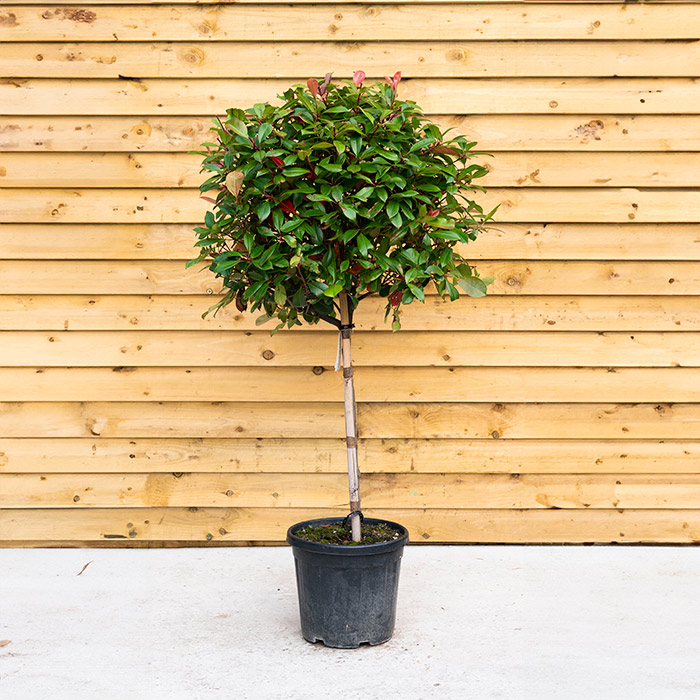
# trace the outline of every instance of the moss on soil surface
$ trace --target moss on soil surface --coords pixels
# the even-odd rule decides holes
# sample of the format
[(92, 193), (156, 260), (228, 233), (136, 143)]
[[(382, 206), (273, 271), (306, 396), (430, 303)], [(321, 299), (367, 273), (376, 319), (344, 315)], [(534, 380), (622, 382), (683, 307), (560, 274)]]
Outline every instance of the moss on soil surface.
[(376, 524), (361, 524), (361, 542), (353, 542), (350, 527), (344, 527), (341, 522), (315, 527), (310, 526), (293, 533), (298, 537), (308, 541), (338, 545), (361, 545), (383, 543), (398, 539), (401, 534), (384, 523)]

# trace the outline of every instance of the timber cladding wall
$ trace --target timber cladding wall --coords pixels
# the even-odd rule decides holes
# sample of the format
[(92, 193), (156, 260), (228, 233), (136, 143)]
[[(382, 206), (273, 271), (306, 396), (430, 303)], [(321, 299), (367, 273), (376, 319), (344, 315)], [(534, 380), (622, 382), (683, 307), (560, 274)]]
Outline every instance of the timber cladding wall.
[(468, 248), (468, 257), (497, 279), (488, 298), (445, 304), (435, 297), (407, 308), (401, 334), (385, 330), (378, 301), (363, 301), (355, 336), (364, 510), (405, 522), (417, 542), (700, 542), (700, 272), (699, 123), (700, 5), (693, 3), (476, 2), (377, 4), (152, 4), (104, 0), (104, 4), (0, 5), (0, 366), (0, 544), (196, 543), (281, 541), (288, 524), (309, 517), (343, 513), (347, 499), (341, 378), (332, 372), (337, 335), (319, 328), (270, 335), (245, 314), (227, 313), (202, 321), (216, 286), (207, 273), (183, 270), (206, 205), (197, 196), (199, 157), (186, 154), (205, 140), (211, 114), (273, 98), (284, 86), (332, 71), (343, 78), (360, 68), (376, 79), (402, 69), (401, 97), (414, 98), (437, 120), (473, 137), (494, 154), (488, 200), (501, 203), (499, 228)]

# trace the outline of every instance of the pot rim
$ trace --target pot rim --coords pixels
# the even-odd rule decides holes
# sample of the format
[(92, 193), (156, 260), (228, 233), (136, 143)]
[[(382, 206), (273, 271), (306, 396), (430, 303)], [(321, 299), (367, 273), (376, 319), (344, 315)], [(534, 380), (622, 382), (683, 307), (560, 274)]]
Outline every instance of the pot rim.
[(361, 556), (388, 553), (401, 548), (409, 542), (408, 528), (400, 524), (383, 518), (364, 518), (365, 522), (373, 524), (384, 523), (401, 533), (397, 539), (387, 542), (361, 545), (341, 545), (313, 542), (298, 537), (295, 533), (299, 530), (311, 525), (316, 526), (341, 522), (343, 517), (336, 517), (311, 519), (294, 524), (288, 529), (286, 540), (291, 546), (307, 551), (333, 555), (350, 556)]

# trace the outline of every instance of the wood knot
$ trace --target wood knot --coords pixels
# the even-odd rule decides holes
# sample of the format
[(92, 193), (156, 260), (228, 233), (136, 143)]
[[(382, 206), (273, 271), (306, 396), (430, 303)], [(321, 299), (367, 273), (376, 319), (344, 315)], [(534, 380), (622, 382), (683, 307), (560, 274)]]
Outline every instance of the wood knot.
[(324, 367), (320, 366), (314, 366), (312, 370), (313, 374), (317, 376), (318, 376), (322, 375), (325, 371)]
[(275, 353), (271, 350), (268, 349), (263, 351), (262, 356), (265, 360), (271, 360), (275, 357)]

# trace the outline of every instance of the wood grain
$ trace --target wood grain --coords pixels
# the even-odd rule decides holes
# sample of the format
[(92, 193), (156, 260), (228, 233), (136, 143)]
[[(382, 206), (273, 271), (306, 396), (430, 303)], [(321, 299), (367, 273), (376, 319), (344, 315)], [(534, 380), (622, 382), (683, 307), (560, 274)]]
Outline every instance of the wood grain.
[(292, 40), (317, 41), (378, 41), (415, 39), (418, 27), (423, 40), (510, 40), (693, 39), (698, 37), (697, 12), (693, 6), (681, 4), (666, 7), (654, 5), (630, 5), (621, 10), (619, 6), (602, 4), (584, 5), (530, 5), (493, 3), (484, 5), (459, 4), (351, 5), (346, 4), (301, 6), (281, 5), (156, 5), (149, 7), (96, 6), (81, 12), (62, 7), (5, 5), (1, 15), (7, 18), (0, 26), (0, 41), (112, 41), (117, 34), (119, 41), (182, 41), (205, 40), (287, 41)]
[[(700, 237), (695, 224), (506, 224), (498, 222), (475, 241), (456, 248), (471, 261), (486, 260), (596, 260), (619, 261), (700, 260)], [(189, 260), (195, 252), (194, 224), (16, 224), (0, 224), (0, 246), (4, 260)]]
[[(343, 438), (108, 438), (3, 438), (0, 456), (0, 473), (14, 474), (171, 473), (283, 473), (346, 474), (346, 447)], [(573, 475), (578, 474), (700, 474), (700, 441), (523, 439), (496, 440), (487, 439), (361, 438), (358, 445), (360, 468), (364, 474), (384, 473), (539, 474)]]
[[(400, 97), (418, 101), (425, 113), (442, 114), (567, 114), (590, 115), (584, 123), (600, 114), (638, 115), (643, 114), (700, 114), (700, 92), (697, 78), (494, 78), (490, 79), (410, 79), (401, 84)], [(276, 96), (290, 86), (289, 79), (192, 79), (94, 80), (0, 78), (0, 103), (6, 116), (46, 115), (46, 104), (51, 104), (52, 114), (64, 116), (123, 115), (127, 116), (223, 114), (231, 106), (247, 107), (257, 102), (277, 102)]]
[[(479, 143), (479, 147), (489, 152), (523, 151), (630, 152), (700, 151), (700, 127), (697, 117), (686, 115), (620, 115), (592, 114), (588, 105), (588, 114), (556, 115), (542, 114), (428, 115), (443, 128), (452, 128)], [(31, 116), (0, 117), (0, 148), (4, 151), (51, 152), (184, 152), (198, 149), (201, 143), (210, 139), (211, 118), (207, 116), (48, 116), (38, 114)]]
[(695, 77), (700, 56), (699, 42), (635, 41), (460, 41), (383, 41), (381, 51), (377, 51), (375, 43), (354, 41), (214, 42), (201, 41), (132, 43), (128, 42), (52, 43), (0, 43), (0, 77), (25, 78), (117, 78), (122, 75), (140, 78), (287, 78), (295, 80), (316, 74), (320, 65), (332, 66), (337, 76), (348, 77), (360, 66), (370, 78), (382, 78), (400, 67), (404, 78), (543, 77)]
[[(360, 367), (437, 367), (522, 366), (525, 360), (529, 366), (548, 367), (700, 367), (700, 333), (542, 332), (476, 332), (404, 331), (398, 334), (387, 331), (357, 332), (353, 334), (353, 365)], [(328, 366), (336, 355), (337, 332), (314, 333), (312, 342), (308, 333), (300, 332), (271, 335), (263, 331), (135, 331), (0, 331), (0, 365), (7, 367), (37, 366), (42, 367), (91, 366), (178, 367), (289, 367)]]
[[(510, 330), (517, 331), (537, 330), (556, 331), (586, 330), (607, 331), (700, 331), (700, 308), (696, 297), (686, 296), (523, 296), (488, 296), (479, 300), (463, 296), (452, 303), (427, 295), (425, 304), (412, 304), (402, 310), (402, 328), (406, 331)], [(200, 318), (213, 300), (201, 296), (73, 295), (0, 295), (0, 330), (186, 330), (226, 330), (261, 331), (255, 324), (255, 314), (239, 312), (229, 307), (214, 317)], [(388, 330), (383, 318), (386, 301), (371, 296), (363, 301), (355, 320), (357, 330)], [(324, 332), (328, 325), (304, 326), (304, 332)]]
[[(248, 543), (252, 541), (282, 543), (289, 525), (311, 518), (337, 516), (343, 512), (334, 509), (196, 508), (130, 508), (108, 509), (90, 508), (86, 509), (7, 509), (0, 516), (0, 540), (21, 546), (25, 542), (61, 543), (126, 542)], [(696, 543), (700, 540), (700, 513), (696, 510), (575, 510), (537, 509), (521, 511), (514, 510), (444, 509), (391, 509), (378, 512), (368, 509), (367, 517), (381, 517), (400, 522), (408, 528), (411, 541), (426, 543), (600, 543), (619, 542)]]

